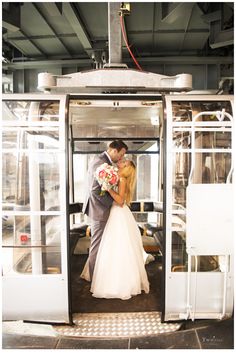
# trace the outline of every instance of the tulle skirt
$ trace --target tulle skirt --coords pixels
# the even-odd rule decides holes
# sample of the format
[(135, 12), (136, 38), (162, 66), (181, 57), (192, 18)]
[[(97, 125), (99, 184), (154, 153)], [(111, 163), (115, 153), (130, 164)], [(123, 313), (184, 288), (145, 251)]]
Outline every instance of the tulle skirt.
[[(144, 251), (140, 231), (130, 209), (125, 204), (122, 208), (118, 204), (113, 204), (102, 238), (99, 248), (95, 265), (93, 277), (91, 285), (91, 291), (93, 296), (99, 298), (113, 298), (128, 299), (135, 295), (139, 294), (143, 291), (148, 294), (149, 290), (149, 284), (145, 266), (145, 261), (148, 255)], [(87, 262), (81, 275), (81, 277), (89, 280), (88, 262)]]

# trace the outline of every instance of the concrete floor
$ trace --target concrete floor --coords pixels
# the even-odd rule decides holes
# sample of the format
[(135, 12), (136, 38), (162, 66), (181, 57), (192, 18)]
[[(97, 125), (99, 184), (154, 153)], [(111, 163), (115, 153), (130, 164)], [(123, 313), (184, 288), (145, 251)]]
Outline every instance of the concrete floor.
[(2, 349), (7, 349), (234, 349), (233, 326), (233, 319), (227, 319), (229, 320), (215, 321), (198, 320), (194, 322), (186, 322), (179, 331), (168, 333), (164, 333), (152, 336), (137, 337), (115, 338), (101, 337), (83, 338), (79, 337), (73, 338), (66, 336), (60, 335), (55, 331), (51, 325), (46, 325), (8, 322), (3, 323)]

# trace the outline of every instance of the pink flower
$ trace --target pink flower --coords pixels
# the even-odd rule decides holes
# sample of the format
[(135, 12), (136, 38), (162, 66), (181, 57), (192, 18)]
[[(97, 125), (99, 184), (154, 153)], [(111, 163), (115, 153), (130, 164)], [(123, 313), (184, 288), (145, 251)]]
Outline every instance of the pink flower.
[(105, 170), (101, 170), (99, 173), (99, 178), (103, 178), (107, 175), (106, 174)]
[(101, 187), (101, 191), (100, 195), (104, 195), (106, 191), (112, 188), (118, 184), (119, 177), (118, 174), (118, 170), (116, 167), (109, 165), (106, 163), (105, 163), (100, 166), (99, 166), (95, 172), (95, 176), (98, 182)]
[(112, 178), (110, 180), (110, 184), (115, 185), (117, 182), (117, 176), (116, 175), (112, 175)]

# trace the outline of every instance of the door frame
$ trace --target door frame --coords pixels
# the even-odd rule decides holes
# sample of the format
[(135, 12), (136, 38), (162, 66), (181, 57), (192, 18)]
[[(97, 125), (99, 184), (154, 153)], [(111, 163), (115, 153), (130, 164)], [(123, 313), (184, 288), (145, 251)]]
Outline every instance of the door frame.
[[(84, 106), (89, 105), (87, 101), (92, 100), (105, 101), (109, 100), (118, 102), (119, 101), (130, 101), (132, 107), (132, 101), (136, 101), (149, 102), (149, 103), (153, 101), (156, 102), (158, 101), (164, 104), (164, 96), (158, 93), (156, 94), (129, 94), (131, 95), (123, 94), (116, 94), (118, 95), (110, 94), (88, 94), (70, 94), (70, 100), (76, 99), (80, 100), (85, 104), (81, 105)], [(165, 284), (165, 231), (163, 226), (163, 234), (162, 265), (161, 282)], [(161, 292), (161, 299), (160, 297), (161, 306), (162, 318), (164, 314), (165, 304), (165, 287), (166, 286), (162, 285)], [(111, 140), (112, 138), (99, 138), (91, 137), (87, 138), (83, 137), (81, 138), (75, 138), (75, 140), (81, 140), (81, 141), (89, 139), (90, 140)], [(159, 174), (161, 170), (163, 175), (163, 164), (165, 160), (164, 156), (165, 154), (162, 149), (162, 160), (159, 161)], [(165, 188), (165, 179), (162, 174), (162, 184), (158, 181), (160, 189), (162, 186), (162, 193), (163, 199), (165, 194), (164, 192)], [(159, 137), (154, 138), (148, 138), (151, 140), (159, 140), (159, 159), (160, 157), (160, 148), (164, 149), (164, 143), (161, 147), (161, 142)], [(72, 165), (71, 166), (72, 174), (70, 177), (70, 181), (73, 181), (73, 155), (71, 161)], [(125, 136), (124, 140), (138, 140), (138, 138), (126, 137)], [(71, 197), (74, 202), (74, 189), (71, 193)], [(163, 200), (163, 209), (165, 209), (165, 198)], [(163, 105), (163, 118), (164, 116), (164, 110), (165, 110)], [(165, 212), (163, 211), (163, 216), (165, 217)], [(141, 140), (146, 139), (144, 138), (140, 138)], [(81, 152), (75, 152), (79, 154)], [(163, 138), (165, 135), (164, 131)], [(78, 104), (78, 108), (80, 107)]]

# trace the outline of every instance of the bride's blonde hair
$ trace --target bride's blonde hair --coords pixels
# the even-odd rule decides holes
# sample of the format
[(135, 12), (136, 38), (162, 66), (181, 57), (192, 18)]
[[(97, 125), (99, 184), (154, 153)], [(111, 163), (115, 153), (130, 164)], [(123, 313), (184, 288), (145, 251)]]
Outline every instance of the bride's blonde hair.
[(128, 165), (123, 168), (121, 172), (121, 177), (125, 177), (126, 179), (126, 189), (125, 196), (126, 202), (129, 206), (132, 199), (136, 181), (136, 167), (133, 161), (129, 160), (128, 163), (129, 161)]

